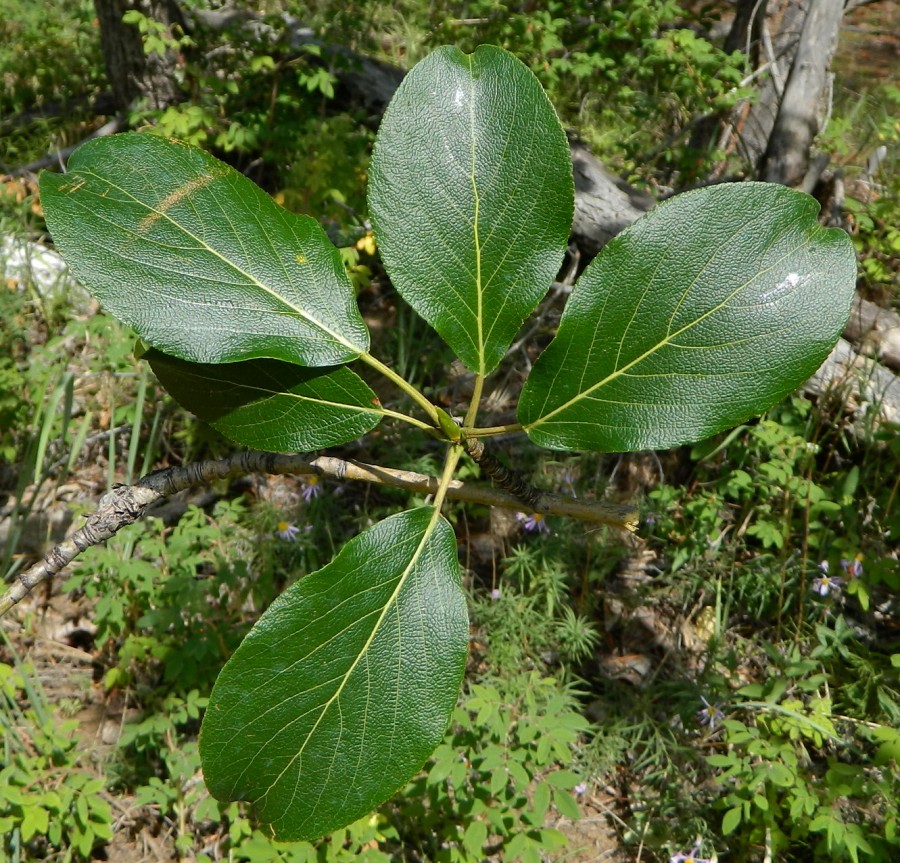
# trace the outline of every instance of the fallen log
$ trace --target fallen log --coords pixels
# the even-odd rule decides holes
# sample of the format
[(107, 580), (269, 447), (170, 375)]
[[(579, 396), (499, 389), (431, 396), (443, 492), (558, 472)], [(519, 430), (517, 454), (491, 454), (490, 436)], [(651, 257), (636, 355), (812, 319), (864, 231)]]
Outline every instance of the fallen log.
[(845, 338), (857, 345), (860, 353), (876, 358), (883, 365), (900, 372), (900, 315), (857, 296), (854, 300), (852, 312), (844, 333)]
[(860, 438), (885, 423), (900, 425), (900, 378), (873, 359), (862, 355), (846, 339), (841, 338), (827, 359), (802, 389), (806, 393), (825, 400), (837, 400), (851, 417), (850, 429)]

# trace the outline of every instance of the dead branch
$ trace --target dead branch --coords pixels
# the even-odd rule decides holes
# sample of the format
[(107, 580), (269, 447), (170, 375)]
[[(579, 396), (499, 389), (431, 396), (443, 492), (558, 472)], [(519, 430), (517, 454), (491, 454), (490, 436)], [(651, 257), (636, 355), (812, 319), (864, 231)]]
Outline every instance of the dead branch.
[[(95, 511), (88, 515), (85, 525), (72, 533), (36, 564), (20, 575), (0, 599), (0, 617), (26, 597), (35, 587), (57, 574), (85, 550), (110, 538), (125, 526), (138, 520), (150, 505), (192, 486), (249, 474), (314, 475), (386, 485), (419, 493), (434, 494), (439, 484), (437, 477), (330, 457), (310, 458), (304, 455), (291, 455), (246, 451), (218, 460), (199, 462), (183, 467), (173, 467), (152, 472), (132, 486), (118, 485), (101, 498)], [(549, 493), (541, 496), (548, 514), (560, 515), (631, 530), (636, 529), (638, 516), (634, 507), (599, 502), (581, 501)], [(516, 510), (522, 510), (522, 502), (512, 494), (501, 490), (453, 480), (447, 498)]]
[(74, 150), (81, 146), (85, 142), (96, 138), (115, 134), (123, 128), (123, 118), (116, 117), (108, 122), (76, 144), (57, 151), (29, 164), (15, 168), (9, 171), (9, 176), (17, 176), (32, 175), (45, 168), (57, 165), (63, 165)]

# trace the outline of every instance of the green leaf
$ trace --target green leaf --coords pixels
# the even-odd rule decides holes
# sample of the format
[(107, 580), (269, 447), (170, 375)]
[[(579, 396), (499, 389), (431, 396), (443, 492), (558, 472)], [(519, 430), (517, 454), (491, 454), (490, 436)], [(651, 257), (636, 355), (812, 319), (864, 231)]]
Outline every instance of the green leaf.
[(164, 387), (180, 405), (208, 423), (233, 442), (258, 449), (276, 452), (310, 451), (354, 440), (377, 425), (384, 413), (374, 392), (354, 373), (343, 366), (311, 369), (276, 360), (262, 359), (218, 365), (190, 363), (151, 349), (143, 355)]
[(551, 801), (551, 786), (545, 782), (538, 782), (535, 786), (532, 797), (533, 817), (530, 822), (540, 826), (544, 823), (545, 817)]
[(579, 805), (575, 798), (565, 791), (553, 789), (553, 803), (562, 816), (575, 820), (581, 819), (582, 814)]
[(69, 159), (67, 175), (42, 174), (41, 197), (49, 230), (73, 273), (99, 298), (108, 311), (133, 327), (146, 342), (167, 353), (189, 361), (215, 363), (267, 357), (308, 366), (334, 365), (351, 360), (368, 349), (368, 332), (355, 304), (353, 290), (338, 253), (313, 218), (288, 213), (244, 176), (201, 150), (150, 134), (129, 133), (88, 141)]
[(855, 258), (850, 238), (840, 230), (822, 228), (817, 221), (818, 203), (804, 194), (774, 184), (744, 183), (721, 185), (690, 192), (663, 203), (610, 242), (584, 272), (567, 303), (557, 335), (537, 361), (525, 385), (519, 405), (519, 419), (532, 441), (549, 448), (619, 451), (669, 447), (706, 437), (763, 411), (805, 381), (828, 355), (848, 317), (855, 286)]
[(30, 804), (22, 807), (22, 818), (20, 828), (23, 841), (30, 841), (35, 835), (44, 834), (47, 832), (49, 824), (49, 814), (47, 810), (39, 805), (34, 805)]
[(740, 824), (742, 817), (742, 806), (737, 806), (727, 811), (723, 817), (721, 830), (723, 835), (727, 836), (736, 830)]
[(790, 769), (780, 762), (772, 762), (767, 768), (766, 774), (769, 781), (771, 781), (774, 785), (785, 788), (791, 787), (795, 781), (794, 773)]
[(469, 824), (464, 833), (462, 842), (463, 846), (469, 855), (475, 859), (480, 859), (483, 855), (483, 848), (487, 841), (488, 835), (487, 827), (485, 823), (480, 821), (474, 821)]
[(574, 788), (580, 781), (579, 775), (567, 770), (557, 770), (547, 775), (544, 781), (554, 787), (567, 790)]
[(266, 611), (229, 661), (216, 682), (202, 728), (200, 749), (207, 786), (221, 800), (249, 799), (280, 840), (309, 840), (348, 824), (370, 811), (407, 782), (441, 741), (456, 701), (464, 668), (468, 638), (466, 603), (460, 586), (455, 537), (450, 525), (429, 506), (389, 517), (351, 540), (328, 566), (294, 584)]
[(369, 171), (369, 205), (382, 259), (396, 289), (436, 330), (470, 369), (485, 374), (498, 365), (523, 321), (547, 291), (562, 262), (573, 215), (573, 181), (568, 144), (555, 112), (533, 73), (510, 54), (498, 48), (482, 45), (470, 56), (449, 45), (438, 49), (411, 70), (390, 102), (379, 131)]

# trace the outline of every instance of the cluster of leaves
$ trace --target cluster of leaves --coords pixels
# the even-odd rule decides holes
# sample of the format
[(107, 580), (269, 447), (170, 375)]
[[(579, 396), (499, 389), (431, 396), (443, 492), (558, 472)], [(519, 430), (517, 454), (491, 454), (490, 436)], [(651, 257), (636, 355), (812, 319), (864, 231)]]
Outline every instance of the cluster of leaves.
[[(165, 772), (169, 779), (154, 783), (149, 781), (140, 786), (141, 801), (158, 804), (161, 809), (171, 814), (175, 823), (185, 823), (185, 814), (204, 801), (199, 815), (217, 823), (217, 806), (209, 798), (202, 795), (190, 780), (199, 766), (199, 755), (192, 739), (199, 710), (207, 693), (202, 696), (195, 691), (190, 690), (163, 702), (161, 712), (139, 724), (127, 735), (130, 749), (139, 749), (150, 757), (160, 754), (167, 766)], [(396, 847), (397, 839), (392, 835), (391, 820), (385, 815), (364, 819), (334, 834), (328, 842), (314, 846), (308, 843), (297, 843), (291, 846), (273, 846), (269, 839), (254, 831), (250, 823), (234, 803), (225, 809), (225, 815), (234, 843), (232, 849), (235, 859), (262, 860), (280, 859), (311, 860), (317, 855), (330, 860), (370, 859), (383, 859), (387, 848)], [(803, 481), (803, 477), (793, 477), (796, 470), (806, 471), (814, 466), (809, 463), (810, 455), (801, 442), (792, 438), (797, 429), (792, 424), (785, 434), (777, 429), (763, 429), (758, 439), (752, 432), (749, 438), (752, 446), (739, 469), (754, 477), (756, 459), (761, 458), (770, 465), (762, 486), (735, 481), (734, 488), (723, 493), (723, 497), (713, 509), (722, 513), (740, 506), (742, 514), (739, 520), (743, 524), (743, 515), (761, 504), (769, 504), (780, 492), (775, 483), (778, 475), (789, 475), (795, 485)], [(567, 562), (565, 555), (560, 552), (558, 561), (551, 555), (533, 570), (536, 576), (533, 580), (523, 579), (528, 584), (521, 596), (504, 587), (500, 600), (483, 603), (495, 613), (499, 623), (506, 619), (512, 629), (516, 624), (521, 625), (523, 620), (522, 610), (557, 598), (556, 610), (562, 618), (569, 606), (557, 603), (559, 594), (554, 587), (559, 573)], [(162, 629), (155, 628), (153, 621), (158, 619), (161, 606), (165, 608), (171, 597), (165, 596), (159, 583), (154, 588), (145, 590), (137, 583), (141, 580), (137, 575), (130, 606), (128, 626), (120, 629), (116, 640), (121, 643), (131, 642), (136, 626), (141, 634), (133, 640), (136, 645), (150, 631), (162, 644), (163, 655), (171, 655), (171, 643)], [(215, 556), (207, 557), (199, 553), (199, 545), (193, 545), (185, 535), (174, 553), (148, 547), (148, 561), (168, 561), (167, 570), (186, 592), (188, 605), (198, 613), (193, 621), (198, 622), (204, 613), (195, 591), (186, 586), (190, 577), (190, 565), (182, 566), (174, 560), (182, 553), (196, 562), (199, 555), (203, 558), (199, 565), (201, 574), (205, 574), (216, 566)], [(799, 488), (792, 488), (790, 500), (785, 499), (791, 514), (789, 520), (795, 529), (788, 528), (775, 511), (775, 518), (765, 518), (768, 532), (751, 538), (751, 547), (769, 554), (798, 547), (802, 542), (802, 535), (795, 530), (801, 509), (793, 495)], [(450, 814), (452, 799), (467, 799), (465, 795), (470, 794), (482, 801), (486, 808), (481, 812), (496, 811), (498, 803), (495, 797), (485, 804), (487, 798), (484, 791), (474, 779), (471, 770), (467, 773), (458, 767), (453, 783), (437, 784), (440, 799), (434, 800), (434, 791), (429, 791), (429, 807), (443, 806)], [(307, 201), (313, 203), (327, 197), (330, 189), (337, 186), (317, 172), (312, 173), (321, 185), (309, 194), (305, 191), (310, 178), (304, 173), (299, 179), (288, 181), (285, 185), (285, 201), (289, 206), (305, 207)], [(460, 833), (455, 826), (446, 826), (443, 841), (458, 855), (475, 854), (483, 830), (482, 826), (472, 826), (467, 822)], [(242, 154), (244, 145), (252, 143), (245, 129), (262, 129), (261, 135), (266, 133), (264, 124), (259, 122), (265, 113), (256, 107), (255, 115), (241, 125), (231, 140), (226, 137), (217, 142), (216, 146), (225, 149), (234, 145), (233, 153)], [(456, 745), (461, 737), (467, 737), (467, 721), (472, 729), (471, 735), (478, 738), (492, 735), (491, 722), (479, 725), (470, 711), (468, 720), (463, 719), (464, 710), (458, 710), (455, 716), (460, 725), (450, 730), (452, 735), (445, 740), (446, 745)], [(839, 504), (844, 518), (849, 518), (854, 507), (843, 500), (841, 488), (817, 477), (811, 488), (823, 491), (822, 500)], [(500, 820), (524, 825), (530, 829), (534, 827), (534, 817), (528, 799), (530, 795), (513, 788), (509, 799), (522, 801), (524, 815), (520, 817), (518, 809)], [(714, 540), (720, 536), (720, 530), (706, 533), (689, 555), (682, 562), (684, 569), (689, 569), (701, 554), (705, 554), (707, 563), (719, 563), (711, 553), (708, 540)], [(579, 79), (564, 63), (558, 67), (559, 79), (546, 79), (551, 86), (558, 87), (558, 95), (563, 96), (567, 90), (574, 93)], [(752, 804), (748, 818), (736, 828), (736, 835), (745, 838), (755, 829), (755, 839), (760, 835), (757, 820), (762, 809), (756, 804)], [(233, 99), (232, 105), (237, 106), (239, 100), (262, 88), (241, 88), (238, 93), (227, 92), (216, 96), (206, 104), (213, 105)], [(527, 573), (528, 560), (523, 562), (523, 555), (515, 551), (512, 559), (507, 564), (507, 571), (514, 580)], [(634, 754), (646, 751), (650, 745), (646, 737), (641, 739), (635, 731), (628, 759), (633, 764), (639, 763)], [(531, 775), (542, 775), (548, 766), (542, 763), (534, 767), (527, 759), (532, 756), (517, 754), (511, 760), (525, 765), (524, 769)], [(666, 36), (670, 31), (657, 29), (643, 31), (635, 29), (634, 33), (643, 33), (641, 50), (654, 51), (654, 46), (649, 44), (656, 35)], [(699, 506), (710, 506), (707, 493), (695, 496), (678, 489), (681, 505), (688, 507), (695, 499)], [(99, 578), (103, 585), (96, 595), (99, 602), (103, 596), (113, 596), (117, 589), (117, 584), (108, 578), (108, 571)], [(473, 742), (471, 750), (465, 749), (460, 753), (459, 764), (464, 765), (467, 758), (470, 765), (474, 761), (473, 755), (484, 750), (482, 742)], [(210, 112), (213, 116), (216, 135), (227, 134), (231, 127), (224, 125), (222, 118), (228, 114), (215, 109)], [(152, 675), (160, 669), (153, 658), (154, 650), (143, 645), (140, 653)], [(767, 571), (771, 582), (772, 560), (764, 555), (762, 559), (754, 558), (758, 572)], [(834, 556), (842, 557), (845, 549), (832, 546), (826, 532), (821, 538), (822, 548), (831, 546)], [(517, 694), (504, 691), (500, 696), (490, 695), (495, 703), (515, 701)], [(540, 34), (538, 30), (523, 28), (522, 36), (526, 45)], [(404, 797), (401, 803), (391, 804), (417, 811), (415, 799)], [(663, 757), (673, 757), (674, 743), (669, 741), (664, 744), (673, 748), (665, 749), (662, 744), (657, 748)], [(547, 32), (552, 36), (562, 28), (562, 14), (555, 19), (557, 23), (547, 27)], [(316, 141), (316, 126), (301, 130), (305, 140)], [(846, 539), (847, 552), (860, 546), (852, 532)], [(745, 589), (754, 608), (757, 587), (751, 584)], [(858, 649), (854, 646), (843, 661), (853, 663), (858, 656)], [(632, 110), (640, 100), (640, 96), (629, 102), (630, 94), (626, 94), (625, 104)], [(685, 522), (679, 521), (678, 529), (682, 535), (691, 538)], [(493, 26), (505, 26), (500, 17), (487, 15)], [(771, 438), (777, 446), (773, 453), (766, 452), (767, 441)], [(677, 774), (670, 772), (668, 776), (672, 779), (669, 789), (681, 788), (675, 781)], [(558, 58), (564, 61), (564, 51), (551, 52), (551, 62)], [(148, 631), (137, 625), (145, 620), (153, 624)], [(195, 526), (202, 532), (203, 518), (196, 516)], [(167, 724), (163, 718), (168, 710), (173, 718), (173, 724)], [(528, 841), (542, 839), (533, 829)], [(186, 838), (181, 840), (180, 848), (187, 848), (191, 841)], [(762, 735), (770, 734), (770, 728), (762, 723)], [(465, 30), (455, 29), (453, 39), (457, 39)], [(729, 526), (731, 520), (725, 519), (720, 526), (723, 530)], [(665, 45), (659, 44), (661, 58), (666, 55)], [(771, 596), (760, 607), (771, 608)], [(328, 154), (321, 152), (320, 157), (330, 164)], [(507, 746), (506, 753), (519, 751), (517, 742), (511, 751)], [(741, 450), (737, 445), (731, 455), (735, 458)], [(264, 60), (262, 72), (272, 71)], [(802, 781), (808, 781), (815, 791), (815, 782), (807, 777)], [(861, 818), (866, 811), (864, 805), (858, 809)], [(626, 32), (620, 38), (632, 39), (632, 35)], [(453, 818), (459, 819), (459, 810), (453, 810)], [(232, 564), (225, 562), (223, 569), (227, 572)], [(176, 626), (183, 626), (183, 619), (174, 621)], [(783, 735), (783, 731), (772, 730), (771, 734)], [(744, 550), (745, 560), (749, 563), (751, 558)], [(197, 583), (202, 587), (208, 583), (202, 579)], [(551, 634), (546, 637), (549, 644), (555, 636)], [(314, 94), (316, 100), (321, 100), (321, 92)], [(169, 116), (178, 122), (177, 112)], [(306, 167), (302, 165), (295, 169), (304, 172)], [(718, 818), (710, 815), (710, 825)], [(746, 728), (752, 728), (754, 723), (746, 722)], [(710, 826), (707, 832), (715, 832), (715, 826)], [(686, 833), (687, 840), (692, 841), (693, 835)], [(570, 108), (574, 117), (574, 98)], [(491, 736), (492, 745), (500, 744)], [(235, 81), (240, 74), (235, 72), (232, 77)], [(435, 824), (434, 829), (437, 833), (442, 829)], [(781, 537), (781, 547), (777, 543), (776, 537)], [(286, 116), (287, 123), (289, 128), (291, 118)], [(110, 620), (110, 627), (114, 626), (116, 621)], [(688, 830), (682, 823), (678, 828)], [(836, 777), (834, 787), (839, 788)], [(484, 818), (497, 817), (484, 814)], [(545, 69), (538, 74), (548, 74)], [(348, 192), (346, 200), (352, 200)], [(429, 837), (430, 843), (435, 841), (433, 837)], [(850, 818), (858, 817), (851, 812)], [(191, 682), (182, 680), (186, 686)], [(421, 783), (416, 779), (415, 787)], [(745, 571), (752, 571), (749, 565)], [(192, 126), (185, 130), (190, 133)], [(354, 165), (358, 162), (351, 158)]]
[[(565, 843), (561, 833), (543, 826), (550, 808), (569, 818), (578, 818), (577, 794), (585, 789), (582, 778), (568, 769), (588, 728), (573, 694), (551, 678), (519, 672), (466, 687), (445, 737), (420, 775), (378, 811), (316, 842), (277, 843), (256, 829), (240, 805), (219, 805), (195, 778), (201, 766), (196, 734), (219, 659), (207, 657), (219, 644), (239, 640), (245, 628), (237, 609), (257, 601), (266, 604), (259, 585), (228, 578), (228, 572), (247, 567), (258, 573), (259, 542), (245, 546), (233, 536), (239, 521), (247, 535), (272, 528), (270, 514), (262, 507), (252, 513), (238, 504), (218, 508), (217, 517), (228, 539), (210, 538), (213, 522), (196, 509), (161, 538), (155, 523), (131, 527), (111, 541), (109, 549), (92, 549), (83, 559), (69, 586), (90, 595), (97, 610), (97, 635), (108, 686), (127, 685), (141, 693), (142, 716), (124, 726), (115, 759), (106, 766), (108, 784), (128, 791), (136, 805), (149, 806), (177, 827), (173, 837), (175, 850), (186, 855), (215, 839), (230, 860), (343, 863), (359, 859), (385, 863), (416, 849), (427, 859), (476, 863), (487, 853), (502, 853), (505, 860), (535, 861)], [(210, 603), (209, 570), (217, 567), (217, 596), (228, 604)], [(97, 812), (97, 838), (110, 829)], [(291, 541), (276, 544), (286, 553), (295, 549)], [(110, 577), (114, 565), (122, 579)], [(121, 663), (127, 656), (127, 680)], [(215, 859), (198, 853), (198, 860)]]
[(0, 662), (0, 726), (3, 732), (4, 746), (0, 779), (0, 852), (6, 860), (36, 859), (60, 853), (68, 860), (90, 860), (95, 847), (112, 837), (112, 812), (103, 794), (104, 780), (81, 765), (75, 721), (60, 723), (50, 710), (36, 686), (33, 669)]
[[(833, 416), (797, 396), (774, 408), (763, 421), (694, 447), (694, 473), (684, 486), (662, 486), (653, 493), (652, 527), (664, 541), (668, 588), (686, 604), (703, 595), (716, 597), (707, 609), (718, 623), (709, 637), (702, 681), (708, 701), (698, 715), (713, 727), (703, 745), (714, 750), (703, 766), (678, 751), (676, 740), (663, 747), (674, 762), (678, 782), (699, 789), (693, 806), (679, 806), (665, 793), (653, 802), (656, 816), (687, 826), (685, 842), (695, 835), (714, 837), (741, 861), (755, 859), (761, 846), (780, 859), (891, 860), (897, 855), (897, 726), (900, 716), (896, 645), (881, 615), (893, 608), (900, 585), (900, 565), (883, 535), (893, 530), (898, 516), (889, 473), (897, 455), (893, 437), (859, 446), (849, 435), (836, 433)], [(696, 734), (697, 722), (688, 712), (680, 721)], [(600, 736), (615, 737), (616, 726), (601, 725)], [(663, 582), (645, 592), (659, 602)], [(642, 731), (645, 746), (653, 738)]]
[[(103, 73), (98, 40), (93, 26), (94, 10), (91, 0), (49, 0), (41, 4), (24, 3), (19, 0), (1, 0), (0, 5), (0, 117), (5, 121), (0, 130), (0, 171), (46, 155), (46, 140), (72, 122), (71, 111), (80, 118), (81, 112), (75, 104), (78, 99), (85, 100), (99, 90)], [(38, 127), (14, 121), (20, 112), (39, 112), (48, 108), (52, 109)]]
[(248, 27), (240, 15), (226, 29), (208, 32), (199, 26), (190, 36), (170, 29), (134, 10), (125, 17), (141, 30), (146, 53), (176, 52), (187, 58), (179, 72), (188, 100), (161, 110), (138, 109), (132, 118), (133, 125), (148, 121), (161, 134), (216, 151), (241, 164), (256, 160), (255, 175), (276, 193), (277, 200), (292, 211), (314, 212), (321, 221), (344, 225), (349, 214), (364, 212), (365, 169), (373, 136), (360, 117), (331, 110), (337, 69), (348, 64), (345, 54), (312, 41), (295, 44), (289, 23), (295, 20), (285, 10), (275, 9)]
[[(64, 587), (93, 599), (96, 646), (117, 658), (104, 677), (107, 688), (133, 686), (133, 668), (151, 672), (151, 680), (161, 677), (178, 694), (200, 686), (208, 690), (216, 671), (241, 639), (245, 603), (269, 604), (275, 593), (271, 573), (251, 573), (248, 565), (253, 539), (238, 523), (243, 511), (240, 501), (219, 504), (211, 517), (199, 508), (191, 508), (170, 531), (160, 521), (151, 519), (132, 526), (81, 560)], [(208, 579), (216, 579), (216, 591), (211, 593)]]
[[(762, 184), (705, 189), (668, 202), (613, 240), (580, 277), (553, 340), (528, 376), (514, 426), (480, 429), (475, 424), (485, 381), (503, 359), (525, 317), (545, 293), (563, 258), (572, 215), (572, 179), (567, 140), (548, 100), (529, 70), (502, 50), (482, 45), (471, 57), (445, 46), (410, 71), (385, 114), (370, 171), (369, 202), (381, 254), (394, 285), (475, 375), (474, 397), (460, 425), (369, 351), (369, 336), (339, 256), (313, 219), (288, 215), (242, 176), (203, 152), (150, 135), (127, 135), (89, 142), (71, 159), (66, 177), (44, 174), (41, 190), (49, 226), (73, 270), (152, 347), (144, 353), (167, 389), (237, 443), (276, 451), (309, 450), (348, 442), (388, 418), (406, 423), (449, 445), (435, 503), (390, 516), (349, 541), (330, 564), (285, 590), (250, 631), (217, 681), (204, 722), (200, 748), (206, 783), (220, 799), (249, 799), (282, 839), (311, 839), (362, 816), (411, 777), (442, 738), (464, 669), (469, 630), (452, 529), (440, 510), (463, 449), (478, 459), (477, 437), (519, 430), (544, 448), (615, 451), (663, 447), (703, 437), (741, 421), (791, 390), (818, 365), (847, 317), (854, 267), (848, 239), (817, 224), (815, 202), (790, 190)], [(365, 382), (343, 365), (357, 359), (401, 389), (426, 419), (386, 409)], [(311, 806), (296, 807), (296, 788), (309, 788)]]
[(900, 753), (900, 693), (895, 680), (900, 655), (894, 655), (892, 665), (875, 672), (874, 691), (875, 707), (868, 698), (837, 706), (832, 699), (847, 697), (854, 686), (842, 670), (858, 664), (864, 651), (841, 616), (832, 625), (817, 625), (818, 645), (805, 658), (796, 647), (786, 657), (772, 649), (769, 656), (773, 672), (764, 684), (747, 684), (734, 694), (741, 718), (722, 719), (721, 751), (706, 757), (723, 792), (714, 805), (722, 813), (721, 832), (737, 860), (751, 859), (754, 849), (763, 845), (779, 856), (808, 846), (818, 860), (890, 861), (900, 850), (900, 785), (896, 768)]
[(551, 807), (566, 818), (580, 818), (576, 795), (587, 787), (576, 773), (559, 767), (571, 764), (589, 724), (578, 711), (575, 699), (553, 679), (522, 671), (501, 680), (470, 684), (460, 706), (454, 711), (450, 732), (433, 753), (423, 773), (408, 786), (393, 808), (404, 828), (401, 847), (418, 851), (422, 859), (453, 863), (477, 863), (492, 854), (502, 854), (503, 860), (539, 863), (545, 853), (561, 849), (566, 838), (556, 830), (544, 827)]
[(730, 600), (757, 618), (778, 618), (804, 602), (803, 587), (808, 588), (820, 564), (839, 574), (842, 562), (867, 557), (867, 579), (849, 579), (847, 593), (857, 596), (864, 610), (868, 610), (870, 587), (881, 584), (899, 589), (897, 567), (883, 539), (897, 528), (898, 519), (890, 477), (898, 446), (890, 433), (883, 442), (875, 441), (868, 456), (855, 450), (824, 413), (797, 395), (771, 411), (761, 422), (735, 429), (724, 440), (714, 439), (692, 449), (697, 462), (696, 481), (704, 492), (686, 496), (682, 487), (663, 485), (651, 491), (653, 532), (664, 541), (671, 568), (676, 571), (687, 565), (692, 572), (713, 572), (725, 547), (741, 562), (741, 578), (731, 580)]

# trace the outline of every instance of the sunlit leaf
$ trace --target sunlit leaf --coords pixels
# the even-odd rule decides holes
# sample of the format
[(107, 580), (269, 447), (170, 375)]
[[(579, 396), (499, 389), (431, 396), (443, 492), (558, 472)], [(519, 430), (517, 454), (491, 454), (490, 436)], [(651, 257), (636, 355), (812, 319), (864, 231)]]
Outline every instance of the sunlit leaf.
[(201, 150), (149, 134), (130, 133), (90, 140), (71, 156), (65, 176), (46, 172), (41, 176), (41, 198), (50, 234), (76, 276), (99, 298), (109, 312), (132, 326), (146, 342), (169, 354), (189, 361), (214, 363), (268, 357), (309, 366), (335, 365), (352, 359), (368, 349), (368, 333), (337, 250), (313, 218), (288, 213), (243, 175)]
[(465, 664), (468, 636), (466, 603), (460, 587), (455, 535), (448, 523), (428, 506), (389, 517), (350, 541), (330, 564), (296, 583), (268, 608), (217, 679), (203, 725), (200, 744), (206, 784), (219, 800), (252, 800), (258, 815), (283, 840), (312, 839), (356, 820), (391, 795), (420, 769), (445, 732), (456, 699)]
[(356, 439), (377, 425), (384, 413), (375, 394), (355, 373), (344, 367), (309, 368), (274, 360), (264, 359), (224, 364), (202, 364), (186, 362), (151, 349), (143, 355), (167, 391), (181, 405), (237, 444), (274, 452), (310, 451)]
[(532, 441), (550, 448), (619, 451), (668, 447), (704, 438), (761, 412), (804, 382), (827, 356), (847, 320), (855, 287), (855, 257), (850, 239), (842, 230), (821, 228), (816, 218), (818, 205), (812, 198), (776, 184), (747, 183), (722, 185), (689, 192), (665, 202), (610, 242), (582, 275), (568, 302), (555, 338), (534, 365), (519, 403), (519, 419)]
[(569, 148), (556, 114), (534, 75), (513, 56), (493, 46), (481, 46), (470, 56), (449, 45), (435, 51), (411, 70), (392, 99), (379, 132), (369, 174), (369, 203), (381, 255), (395, 288), (432, 325), (471, 370), (487, 373), (499, 363), (524, 319), (549, 288), (561, 264), (573, 218), (573, 183)]

